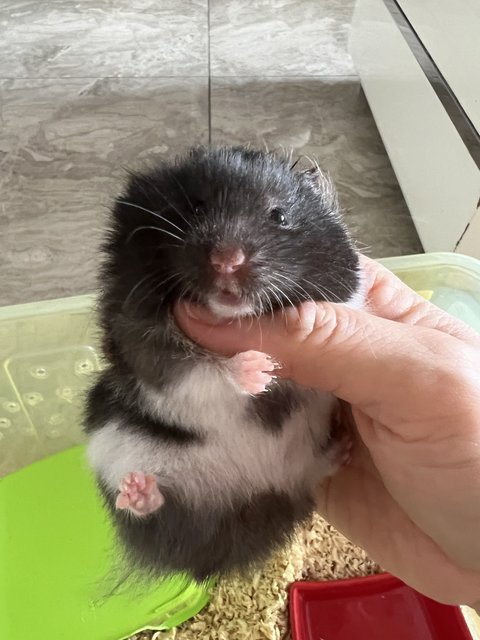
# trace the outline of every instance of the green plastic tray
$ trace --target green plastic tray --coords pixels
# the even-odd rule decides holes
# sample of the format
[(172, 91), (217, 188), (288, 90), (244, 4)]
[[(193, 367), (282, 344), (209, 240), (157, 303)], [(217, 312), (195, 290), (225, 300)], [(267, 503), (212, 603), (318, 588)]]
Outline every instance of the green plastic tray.
[(167, 580), (162, 584), (148, 584), (125, 574), (125, 565), (118, 562), (120, 556), (116, 547), (113, 531), (97, 496), (94, 481), (85, 464), (83, 446), (79, 446), (37, 462), (4, 478), (0, 483), (0, 554), (1, 562), (0, 585), (0, 639), (5, 640), (118, 640), (145, 628), (164, 629), (173, 627), (196, 614), (208, 601), (208, 588), (178, 577)]

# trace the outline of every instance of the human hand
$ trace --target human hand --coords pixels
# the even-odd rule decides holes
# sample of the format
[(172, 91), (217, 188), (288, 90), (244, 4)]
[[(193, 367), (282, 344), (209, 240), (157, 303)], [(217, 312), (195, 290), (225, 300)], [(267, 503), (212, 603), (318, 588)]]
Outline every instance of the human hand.
[(282, 364), (281, 374), (304, 385), (329, 391), (351, 405), (358, 434), (351, 463), (318, 489), (318, 507), (328, 520), (353, 541), (359, 544), (381, 565), (423, 593), (444, 602), (469, 604), (480, 599), (480, 337), (471, 329), (422, 299), (386, 270), (371, 260), (361, 259), (368, 293), (368, 313), (329, 303), (304, 303), (301, 307), (253, 322), (218, 324), (208, 311), (180, 303), (174, 311), (179, 326), (193, 339), (208, 349), (228, 355), (249, 349), (264, 351)]

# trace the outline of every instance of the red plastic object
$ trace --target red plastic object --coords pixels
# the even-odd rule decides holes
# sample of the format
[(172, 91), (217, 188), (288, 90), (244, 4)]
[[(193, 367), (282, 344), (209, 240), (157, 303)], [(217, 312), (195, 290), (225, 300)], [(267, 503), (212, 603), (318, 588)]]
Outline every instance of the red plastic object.
[(389, 574), (382, 574), (361, 578), (336, 581), (316, 582), (295, 582), (290, 587), (290, 615), (293, 640), (473, 640), (459, 607), (440, 604), (420, 594)]

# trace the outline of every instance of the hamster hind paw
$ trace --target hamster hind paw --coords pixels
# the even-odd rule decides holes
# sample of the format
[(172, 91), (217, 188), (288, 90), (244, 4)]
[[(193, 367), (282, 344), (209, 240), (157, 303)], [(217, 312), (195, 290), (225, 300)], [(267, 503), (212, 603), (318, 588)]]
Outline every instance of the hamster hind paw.
[(164, 498), (157, 485), (155, 475), (146, 475), (141, 472), (130, 472), (122, 480), (119, 487), (120, 491), (116, 500), (116, 509), (127, 510), (137, 516), (143, 517), (152, 513), (161, 507), (164, 503)]

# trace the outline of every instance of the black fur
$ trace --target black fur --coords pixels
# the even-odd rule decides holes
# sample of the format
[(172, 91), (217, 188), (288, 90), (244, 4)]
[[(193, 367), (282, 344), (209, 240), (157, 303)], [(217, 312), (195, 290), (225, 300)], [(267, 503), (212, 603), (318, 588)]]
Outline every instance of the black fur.
[(104, 485), (100, 485), (107, 506), (116, 520), (118, 535), (128, 555), (136, 566), (148, 573), (165, 575), (182, 572), (201, 582), (216, 574), (227, 574), (240, 568), (245, 572), (254, 564), (266, 560), (273, 550), (288, 541), (295, 525), (306, 520), (313, 510), (313, 502), (309, 496), (293, 498), (283, 493), (273, 491), (256, 494), (247, 502), (238, 502), (227, 507), (201, 512), (191, 510), (171, 489), (160, 487), (165, 497), (165, 504), (160, 510), (142, 519), (135, 519), (127, 512), (118, 512), (114, 506), (114, 497)]
[[(135, 429), (173, 444), (172, 451), (181, 446), (203, 446), (202, 436), (186, 425), (166, 424), (148, 414), (136, 391), (139, 380), (159, 390), (180, 380), (199, 358), (216, 358), (194, 345), (180, 333), (172, 319), (172, 303), (183, 297), (204, 304), (215, 283), (209, 257), (213, 249), (239, 245), (246, 255), (249, 267), (241, 282), (243, 301), (251, 304), (256, 313), (270, 312), (282, 305), (296, 304), (307, 299), (347, 301), (358, 287), (358, 256), (339, 217), (335, 194), (316, 170), (305, 172), (292, 170), (287, 161), (270, 154), (241, 148), (212, 150), (199, 148), (173, 164), (162, 164), (143, 174), (132, 174), (123, 196), (118, 198), (112, 211), (101, 273), (100, 321), (107, 340), (110, 366), (90, 393), (86, 413), (86, 430), (93, 432), (115, 417), (125, 429)], [(296, 524), (311, 512), (312, 502), (308, 495), (290, 496), (272, 491), (255, 495), (247, 502), (191, 512), (171, 487), (160, 487), (166, 501), (159, 511), (141, 520), (114, 508), (115, 497), (100, 483), (125, 548), (138, 565), (155, 573), (185, 571), (200, 579), (215, 574), (244, 569), (267, 555), (287, 539)], [(303, 396), (287, 383), (279, 383), (268, 393), (251, 399), (246, 417), (276, 438), (287, 418), (300, 406)]]
[(135, 379), (131, 376), (114, 375), (111, 368), (101, 375), (96, 385), (91, 388), (88, 393), (85, 414), (85, 429), (88, 434), (101, 428), (108, 422), (115, 421), (120, 428), (137, 431), (160, 439), (165, 442), (180, 444), (195, 443), (199, 445), (202, 441), (202, 437), (191, 428), (187, 429), (181, 425), (171, 425), (152, 416), (144, 410), (142, 402), (138, 397)]
[[(113, 359), (127, 364), (136, 374), (154, 386), (189, 364), (183, 359), (195, 349), (171, 333), (170, 314), (172, 303), (181, 296), (203, 303), (212, 289), (214, 274), (209, 259), (212, 249), (230, 245), (240, 245), (250, 261), (250, 270), (242, 282), (243, 296), (260, 312), (308, 299), (346, 301), (358, 287), (358, 257), (344, 226), (340, 221), (335, 193), (323, 190), (318, 173), (293, 171), (287, 161), (265, 153), (241, 148), (210, 150), (198, 148), (172, 165), (161, 165), (147, 173), (132, 175), (125, 192), (117, 201), (112, 214), (101, 275), (100, 319), (105, 333), (110, 337)], [(284, 211), (288, 226), (280, 227), (271, 212)], [(169, 222), (157, 218), (152, 212), (164, 216)]]
[(281, 381), (269, 389), (268, 393), (252, 397), (250, 403), (250, 414), (258, 418), (265, 427), (273, 432), (277, 432), (281, 429), (283, 424), (301, 404), (301, 399), (298, 394), (289, 383)]

